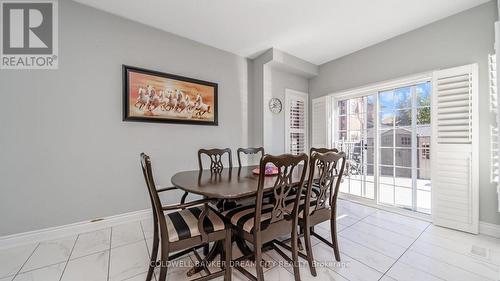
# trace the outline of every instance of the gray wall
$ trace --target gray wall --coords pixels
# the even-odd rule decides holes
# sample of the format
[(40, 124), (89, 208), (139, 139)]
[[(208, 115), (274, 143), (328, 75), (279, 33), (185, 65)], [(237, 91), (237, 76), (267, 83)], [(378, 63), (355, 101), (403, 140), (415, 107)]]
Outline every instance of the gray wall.
[(270, 49), (253, 60), (249, 60), (249, 82), (249, 88), (252, 94), (249, 99), (249, 131), (252, 132), (249, 136), (249, 145), (256, 147), (263, 146), (264, 142), (264, 110), (263, 104), (264, 90), (264, 68), (267, 63), (272, 60), (274, 50)]
[[(251, 93), (249, 101), (249, 133), (249, 143), (253, 146), (264, 146), (266, 153), (282, 153), (284, 150), (284, 128), (275, 127), (279, 124), (284, 125), (284, 111), (278, 115), (271, 114), (268, 107), (268, 102), (270, 98), (274, 96), (284, 98), (284, 88), (288, 87), (297, 90), (307, 92), (308, 88), (308, 79), (318, 74), (318, 66), (315, 65), (274, 48), (271, 48), (252, 60), (249, 60), (249, 77)], [(275, 135), (274, 129), (278, 130)]]
[(494, 52), (494, 23), (498, 18), (496, 1), (491, 1), (480, 6), (391, 39), (320, 66), (320, 75), (310, 80), (310, 93), (312, 98), (321, 96), (338, 91), (386, 80), (427, 71), (479, 62), (480, 90), (480, 125), (481, 137), (479, 141), (480, 146), (480, 220), (491, 223), (500, 224), (500, 215), (497, 211), (497, 198), (495, 185), (490, 183), (489, 138), (489, 126), (492, 119), (489, 111), (487, 55)]
[[(248, 133), (247, 105), (248, 101), (247, 60), (241, 57), (68, 1), (59, 1), (59, 38), (60, 62), (58, 71), (0, 71), (0, 91), (4, 105), (0, 113), (0, 217), (0, 236), (148, 208), (148, 199), (139, 165), (139, 153), (144, 151), (152, 155), (158, 184), (170, 185), (171, 175), (176, 171), (197, 168), (196, 153), (197, 148), (218, 146), (235, 148), (247, 145)], [(203, 126), (122, 122), (122, 63), (217, 82), (219, 86), (219, 127)]]
[[(308, 83), (308, 79), (300, 75), (292, 73), (283, 69), (271, 66), (265, 66), (264, 70), (264, 147), (267, 149), (266, 153), (275, 154), (281, 154), (285, 152), (285, 99), (285, 88), (307, 93), (309, 84)], [(282, 101), (283, 109), (279, 114), (275, 114), (270, 111), (268, 105), (270, 98), (278, 98)]]

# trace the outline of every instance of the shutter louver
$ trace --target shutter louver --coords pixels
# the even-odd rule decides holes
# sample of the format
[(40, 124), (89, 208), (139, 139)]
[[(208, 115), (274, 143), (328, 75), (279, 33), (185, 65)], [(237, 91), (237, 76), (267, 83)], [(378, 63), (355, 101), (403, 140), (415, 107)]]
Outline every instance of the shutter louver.
[(433, 182), (432, 187), (432, 211), (434, 224), (478, 234), (479, 227), (478, 156), (478, 105), (477, 101), (478, 95), (478, 86), (477, 82), (478, 72), (477, 64), (473, 64), (434, 72), (433, 85), (432, 105), (434, 109), (432, 113), (433, 142), (432, 173)]
[(437, 124), (438, 128), (437, 133), (437, 143), (470, 143), (472, 139), (472, 120), (471, 111), (472, 89), (471, 85), (472, 81), (471, 72), (466, 74), (443, 77), (436, 79), (435, 83), (437, 98)]
[(286, 117), (285, 115), (286, 137), (285, 146), (286, 152), (296, 155), (307, 151), (307, 94), (297, 93), (294, 91), (288, 90), (286, 97)]
[[(490, 181), (494, 183), (498, 183), (500, 174), (499, 167), (499, 138), (498, 121), (496, 125), (490, 125), (491, 156), (490, 165), (491, 169), (490, 174)], [(490, 103), (490, 112), (497, 118), (498, 113), (497, 84), (497, 72), (496, 55), (494, 54), (488, 56), (489, 62), (489, 81)]]
[(300, 153), (305, 150), (305, 126), (304, 121), (305, 105), (304, 101), (298, 100), (291, 100), (290, 111), (290, 152), (295, 155)]

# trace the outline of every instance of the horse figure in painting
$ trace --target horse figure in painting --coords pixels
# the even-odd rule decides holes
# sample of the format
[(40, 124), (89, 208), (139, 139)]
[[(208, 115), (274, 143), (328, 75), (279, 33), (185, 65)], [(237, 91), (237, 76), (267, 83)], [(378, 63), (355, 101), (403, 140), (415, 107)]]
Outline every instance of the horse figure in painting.
[(147, 92), (149, 97), (149, 101), (147, 105), (147, 110), (152, 111), (157, 108), (160, 104), (160, 99), (159, 95), (156, 94), (156, 91), (154, 87), (150, 85), (148, 85), (147, 88)]
[(200, 118), (206, 113), (210, 113), (210, 105), (203, 103), (203, 101), (202, 97), (198, 92), (194, 105), (194, 107), (196, 111), (195, 116), (199, 117)]
[(177, 89), (175, 90), (176, 94), (177, 104), (176, 108), (174, 108), (175, 111), (181, 113), (185, 110), (186, 110), (188, 105), (186, 102), (186, 100), (182, 91)]
[(174, 98), (173, 93), (171, 90), (167, 90), (168, 93), (166, 97), (166, 101), (165, 110), (169, 111), (176, 108), (177, 106), (177, 100), (178, 99)]
[(186, 108), (188, 112), (192, 112), (195, 108), (195, 103), (191, 101), (191, 97), (188, 95), (186, 95), (185, 100), (187, 106)]
[(138, 90), (138, 96), (135, 104), (133, 104), (141, 110), (142, 110), (143, 107), (148, 105), (149, 101), (149, 96), (146, 89), (142, 87), (139, 87)]
[(166, 105), (168, 101), (165, 95), (165, 91), (160, 89), (158, 97), (159, 101), (159, 106), (162, 111), (166, 111)]

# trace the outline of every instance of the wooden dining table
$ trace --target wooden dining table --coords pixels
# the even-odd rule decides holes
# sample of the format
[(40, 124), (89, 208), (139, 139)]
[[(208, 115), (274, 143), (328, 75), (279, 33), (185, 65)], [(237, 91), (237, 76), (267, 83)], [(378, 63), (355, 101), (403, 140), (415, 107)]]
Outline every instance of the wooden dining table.
[[(259, 166), (243, 166), (243, 167), (224, 168), (221, 173), (214, 173), (209, 170), (198, 170), (178, 172), (172, 176), (171, 181), (174, 186), (186, 192), (204, 196), (208, 198), (234, 200), (256, 196), (259, 176), (252, 171)], [(271, 190), (274, 186), (277, 176), (266, 176), (264, 179), (264, 192)], [(304, 167), (300, 165), (292, 172), (292, 183), (298, 184)]]
[[(171, 179), (172, 184), (179, 189), (189, 193), (203, 196), (207, 198), (231, 200), (240, 200), (246, 198), (251, 198), (257, 195), (259, 175), (252, 172), (259, 166), (245, 166), (241, 167), (225, 168), (219, 173), (215, 173), (208, 170), (202, 170), (184, 171), (174, 174)], [(205, 258), (204, 262), (212, 262), (222, 250), (222, 246), (216, 243)], [(266, 176), (264, 179), (264, 192), (272, 191), (278, 176)], [(302, 172), (305, 167), (300, 165), (293, 170), (292, 177), (292, 184), (299, 184)], [(236, 244), (242, 253), (246, 256), (252, 252), (243, 240), (235, 239)], [(192, 275), (202, 270), (204, 266), (196, 266), (188, 272), (188, 276)]]

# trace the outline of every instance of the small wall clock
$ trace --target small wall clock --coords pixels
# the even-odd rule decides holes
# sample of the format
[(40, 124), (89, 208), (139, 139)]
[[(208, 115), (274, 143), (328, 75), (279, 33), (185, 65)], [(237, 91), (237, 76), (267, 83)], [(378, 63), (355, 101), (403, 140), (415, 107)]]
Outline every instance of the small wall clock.
[(282, 103), (280, 99), (276, 98), (271, 98), (269, 102), (269, 108), (271, 112), (277, 114), (281, 112), (282, 110)]

